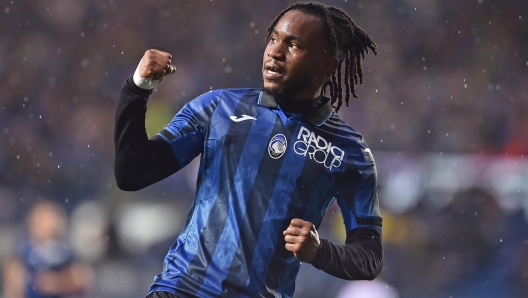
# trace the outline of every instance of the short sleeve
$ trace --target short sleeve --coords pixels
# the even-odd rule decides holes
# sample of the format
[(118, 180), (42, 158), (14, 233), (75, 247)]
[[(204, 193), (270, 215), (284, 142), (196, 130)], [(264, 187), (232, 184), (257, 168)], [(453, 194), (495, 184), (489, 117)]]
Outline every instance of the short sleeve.
[(213, 113), (221, 98), (222, 94), (222, 90), (215, 90), (206, 93), (189, 102), (177, 113), (169, 124), (161, 131), (157, 135), (168, 142), (180, 166), (183, 167), (198, 155), (202, 153), (207, 130)]
[(345, 226), (347, 232), (357, 228), (372, 228), (381, 229), (382, 225), (382, 220), (380, 215), (377, 188), (376, 166), (371, 151), (363, 144), (359, 143), (359, 147), (353, 149), (349, 154), (347, 165), (343, 180), (336, 195), (337, 202), (341, 209)]

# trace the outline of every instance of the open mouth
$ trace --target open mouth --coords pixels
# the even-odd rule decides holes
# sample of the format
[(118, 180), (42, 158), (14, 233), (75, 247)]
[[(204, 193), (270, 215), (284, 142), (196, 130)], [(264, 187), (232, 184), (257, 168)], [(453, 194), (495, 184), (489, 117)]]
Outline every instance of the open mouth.
[(265, 62), (263, 74), (266, 79), (276, 79), (281, 77), (284, 73), (284, 69), (279, 65), (272, 62), (267, 62), (266, 64)]

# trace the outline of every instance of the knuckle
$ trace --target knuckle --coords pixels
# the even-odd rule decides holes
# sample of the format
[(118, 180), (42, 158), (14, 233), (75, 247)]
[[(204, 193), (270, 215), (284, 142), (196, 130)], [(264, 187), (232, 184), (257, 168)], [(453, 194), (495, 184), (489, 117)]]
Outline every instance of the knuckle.
[(150, 49), (145, 52), (145, 56), (150, 57), (152, 57), (154, 55), (154, 51), (151, 49)]

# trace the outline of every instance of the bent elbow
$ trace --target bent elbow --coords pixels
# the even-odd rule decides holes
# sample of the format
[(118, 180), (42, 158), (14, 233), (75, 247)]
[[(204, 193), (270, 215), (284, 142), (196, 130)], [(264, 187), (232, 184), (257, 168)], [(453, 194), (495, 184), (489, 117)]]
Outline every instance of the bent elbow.
[(130, 192), (139, 190), (143, 188), (134, 183), (130, 183), (132, 182), (125, 180), (127, 179), (119, 179), (118, 176), (114, 176), (116, 177), (116, 183), (119, 189), (121, 190)]
[(345, 279), (350, 280), (367, 280), (371, 281), (375, 279), (381, 273), (383, 266), (383, 256), (372, 256), (373, 258), (369, 261), (364, 263), (360, 266), (355, 269), (350, 268), (350, 271), (356, 272), (348, 275)]
[(364, 278), (366, 280), (372, 281), (373, 280), (381, 273), (383, 266), (383, 259), (381, 258), (372, 264), (372, 265), (369, 269), (371, 270), (366, 270)]
[(127, 191), (136, 191), (146, 187), (140, 183), (133, 173), (133, 171), (131, 171), (125, 167), (115, 166), (114, 169), (114, 174), (116, 181), (117, 186), (120, 190)]

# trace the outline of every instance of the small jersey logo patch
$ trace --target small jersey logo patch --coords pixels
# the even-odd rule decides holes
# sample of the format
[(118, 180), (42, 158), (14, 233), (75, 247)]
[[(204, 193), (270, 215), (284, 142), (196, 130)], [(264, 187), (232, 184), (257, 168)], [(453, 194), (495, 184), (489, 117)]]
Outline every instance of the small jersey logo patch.
[(276, 134), (270, 141), (268, 147), (268, 152), (271, 158), (276, 159), (282, 157), (286, 150), (287, 146), (287, 141), (286, 137), (282, 134)]
[(233, 115), (234, 116), (230, 116), (230, 119), (235, 122), (240, 122), (246, 120), (258, 120), (255, 117), (251, 116), (250, 116), (243, 114), (242, 116), (237, 118), (237, 117)]

